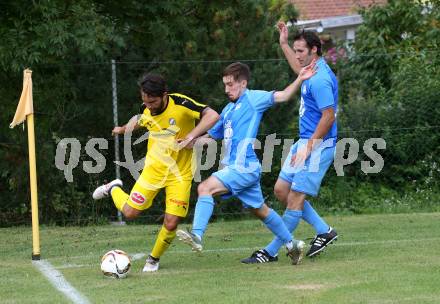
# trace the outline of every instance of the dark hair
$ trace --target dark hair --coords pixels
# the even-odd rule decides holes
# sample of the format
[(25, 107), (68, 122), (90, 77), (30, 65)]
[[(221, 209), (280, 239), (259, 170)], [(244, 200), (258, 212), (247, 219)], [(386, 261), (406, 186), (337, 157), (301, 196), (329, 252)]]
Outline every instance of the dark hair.
[(161, 76), (156, 74), (148, 73), (142, 76), (138, 83), (139, 86), (144, 93), (150, 96), (155, 97), (162, 97), (168, 90), (165, 79)]
[(223, 77), (226, 76), (233, 76), (234, 80), (239, 81), (244, 80), (249, 81), (250, 77), (250, 71), (249, 66), (240, 62), (236, 62), (229, 65), (224, 69), (223, 73)]
[(303, 31), (296, 33), (293, 38), (293, 41), (302, 40), (306, 41), (307, 47), (311, 50), (315, 45), (317, 48), (317, 55), (320, 56), (322, 55), (321, 47), (321, 43), (320, 39), (316, 33), (308, 31)]

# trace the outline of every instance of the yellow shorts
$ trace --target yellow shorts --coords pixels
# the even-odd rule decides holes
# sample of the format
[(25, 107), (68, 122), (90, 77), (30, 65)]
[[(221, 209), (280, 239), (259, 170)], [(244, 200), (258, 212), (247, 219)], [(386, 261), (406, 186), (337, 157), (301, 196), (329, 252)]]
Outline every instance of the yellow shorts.
[(189, 207), (190, 192), (192, 183), (192, 179), (184, 180), (178, 180), (174, 178), (170, 180), (157, 178), (153, 174), (149, 174), (148, 170), (144, 170), (136, 182), (131, 191), (127, 204), (133, 208), (139, 210), (144, 210), (151, 207), (153, 200), (161, 189), (165, 188), (166, 200), (166, 206), (165, 213), (175, 215), (181, 217), (186, 217)]

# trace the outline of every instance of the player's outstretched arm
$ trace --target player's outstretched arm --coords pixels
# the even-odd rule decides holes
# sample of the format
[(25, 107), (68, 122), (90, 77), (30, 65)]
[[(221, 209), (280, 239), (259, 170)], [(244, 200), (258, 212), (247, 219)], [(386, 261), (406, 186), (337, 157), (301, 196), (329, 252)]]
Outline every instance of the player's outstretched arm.
[(298, 76), (293, 83), (288, 86), (282, 91), (276, 91), (274, 94), (274, 101), (277, 102), (284, 102), (290, 100), (298, 89), (299, 89), (303, 81), (310, 78), (316, 74), (316, 70), (317, 68), (316, 64), (316, 60), (313, 60), (310, 65), (307, 66), (301, 69), (298, 75)]
[(195, 144), (203, 146), (203, 145), (208, 144), (214, 141), (215, 141), (208, 133), (204, 133), (206, 134), (200, 136), (200, 137), (195, 138), (190, 145), (187, 146), (187, 148), (190, 148), (194, 146)]
[(321, 111), (322, 115), (320, 120), (314, 132), (308, 142), (297, 150), (297, 153), (292, 155), (291, 161), (291, 165), (295, 167), (302, 168), (306, 160), (310, 155), (315, 148), (320, 144), (325, 136), (330, 130), (335, 120), (336, 120), (334, 108), (332, 106)]
[(301, 67), (297, 59), (296, 59), (294, 50), (289, 46), (288, 41), (288, 30), (287, 25), (283, 22), (278, 22), (277, 27), (280, 33), (279, 42), (282, 50), (290, 66), (295, 73), (295, 74), (299, 74), (301, 69)]
[(138, 121), (138, 115), (135, 115), (130, 119), (128, 123), (123, 126), (117, 126), (112, 130), (112, 134), (113, 136), (117, 134), (124, 134), (127, 132), (132, 132), (132, 131), (137, 129), (141, 127), (139, 126)]
[(179, 149), (186, 148), (184, 147), (191, 148), (194, 142), (193, 140), (199, 137), (204, 134), (218, 121), (220, 117), (218, 113), (214, 110), (208, 107), (203, 110), (201, 115), (201, 119), (195, 128), (189, 133), (187, 135), (184, 139), (179, 141)]

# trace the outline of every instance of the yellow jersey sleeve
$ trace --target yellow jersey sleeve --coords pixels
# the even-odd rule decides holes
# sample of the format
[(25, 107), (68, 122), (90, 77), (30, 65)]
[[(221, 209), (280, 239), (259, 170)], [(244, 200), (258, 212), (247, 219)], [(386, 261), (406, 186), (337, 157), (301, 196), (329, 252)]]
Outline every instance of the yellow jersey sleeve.
[(175, 105), (180, 106), (185, 113), (185, 114), (194, 119), (200, 120), (202, 113), (207, 107), (206, 105), (197, 102), (191, 98), (182, 94), (174, 93), (173, 94), (169, 94), (169, 95), (174, 101)]

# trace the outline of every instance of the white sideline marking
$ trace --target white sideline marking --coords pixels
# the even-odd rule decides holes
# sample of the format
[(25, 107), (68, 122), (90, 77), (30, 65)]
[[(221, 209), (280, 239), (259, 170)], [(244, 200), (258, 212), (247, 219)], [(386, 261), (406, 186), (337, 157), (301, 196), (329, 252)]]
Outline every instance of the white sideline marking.
[(132, 255), (131, 256), (131, 260), (133, 261), (142, 259), (147, 255), (144, 253), (136, 253)]
[[(413, 239), (389, 240), (373, 241), (351, 242), (338, 242), (336, 241), (332, 242), (331, 246), (338, 246), (336, 247), (345, 246), (367, 246), (371, 245), (390, 244), (406, 243), (411, 242), (409, 243), (416, 242), (424, 242), (439, 241), (440, 238), (427, 238), (423, 239)], [(230, 248), (226, 248), (212, 249), (202, 250), (202, 253), (207, 252), (209, 253), (214, 252), (221, 252), (246, 251), (250, 250), (261, 249), (261, 245), (260, 247), (246, 247)], [(194, 253), (193, 251), (189, 250), (170, 250), (169, 253)]]
[(38, 261), (32, 261), (32, 263), (50, 282), (53, 286), (61, 292), (75, 304), (90, 304), (89, 300), (85, 297), (78, 291), (72, 286), (69, 283), (58, 270), (55, 269), (48, 261), (44, 260)]
[(359, 246), (366, 245), (370, 245), (391, 244), (406, 243), (411, 242), (409, 243), (416, 242), (424, 242), (439, 241), (440, 239), (440, 238), (426, 238), (422, 239), (393, 239), (377, 241), (354, 242), (343, 242), (338, 244), (338, 242), (333, 242), (331, 246), (338, 246), (336, 247), (343, 246), (356, 246), (361, 245)]
[[(236, 248), (229, 248), (209, 249), (204, 249), (200, 252), (201, 254), (206, 253), (226, 252), (241, 251), (245, 251), (259, 249), (259, 247), (240, 247)], [(190, 249), (188, 250), (180, 250), (170, 251), (170, 253), (180, 253), (178, 254), (185, 253), (189, 253), (194, 254), (195, 252)]]
[(54, 268), (59, 269), (63, 269), (76, 268), (87, 267), (90, 265), (78, 264), (64, 264), (62, 266), (54, 267)]
[[(440, 238), (426, 238), (422, 239), (402, 239), (398, 240), (394, 239), (377, 241), (351, 242), (344, 243), (339, 241), (337, 242), (333, 242), (331, 246), (341, 247), (342, 246), (366, 246), (370, 245), (391, 244), (405, 243), (420, 242), (425, 242), (440, 241)], [(229, 248), (209, 249), (205, 249), (201, 252), (203, 253), (231, 252), (238, 251), (250, 251), (262, 248), (261, 247), (245, 247)], [(171, 250), (167, 251), (167, 254), (196, 254), (189, 249), (186, 250)], [(57, 269), (72, 268), (88, 267), (93, 265), (82, 265), (68, 264), (64, 264), (64, 265), (57, 267)], [(133, 261), (140, 260), (147, 255), (144, 253), (135, 253), (130, 255)], [(89, 255), (84, 255), (80, 256), (69, 257), (71, 258), (83, 258), (91, 256)]]

